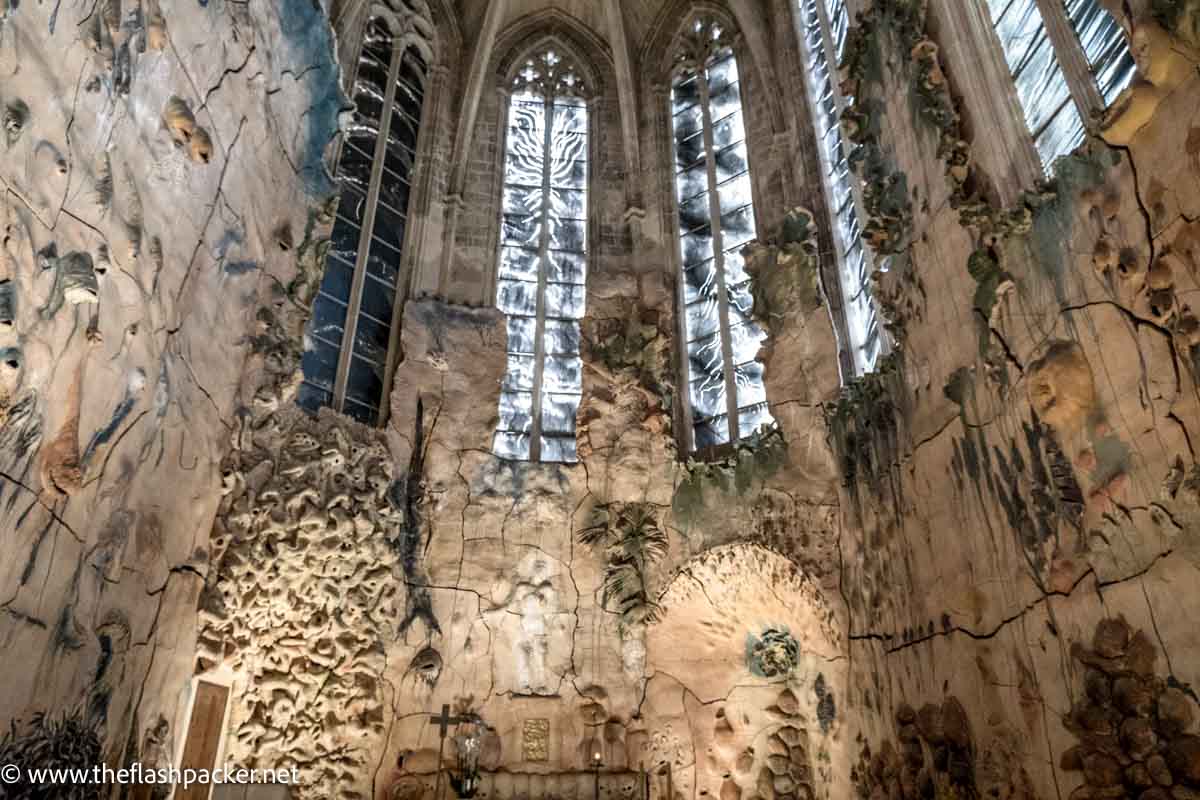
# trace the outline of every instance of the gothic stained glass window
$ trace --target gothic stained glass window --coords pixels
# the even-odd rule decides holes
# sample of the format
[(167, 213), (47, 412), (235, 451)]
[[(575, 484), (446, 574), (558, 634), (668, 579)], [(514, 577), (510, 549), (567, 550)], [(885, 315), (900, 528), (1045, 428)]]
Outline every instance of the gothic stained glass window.
[(588, 115), (579, 74), (562, 54), (549, 48), (526, 62), (514, 80), (507, 121), (497, 293), (497, 307), (507, 315), (508, 346), (507, 367), (499, 403), (499, 420), (492, 450), (502, 458), (551, 462), (576, 462), (576, 413), (581, 397), (580, 320), (584, 315), (587, 242)]
[(324, 275), (305, 334), (302, 383), (297, 398), (300, 405), (312, 412), (327, 405), (367, 424), (377, 424), (380, 417), (402, 251), (407, 220), (409, 192), (428, 67), (415, 47), (397, 48), (384, 20), (372, 17), (367, 24), (352, 93), (356, 111), (342, 142), (337, 172), (340, 196)]
[(880, 354), (882, 343), (877, 310), (870, 291), (870, 282), (873, 260), (862, 240), (859, 213), (839, 120), (843, 105), (851, 98), (839, 97), (835, 84), (836, 66), (840, 60), (849, 23), (849, 16), (845, 0), (799, 0), (802, 49), (814, 108), (814, 116), (820, 160), (834, 225), (834, 236), (838, 259), (838, 270), (848, 342), (857, 375), (872, 370)]
[(701, 449), (739, 440), (774, 422), (768, 407), (761, 363), (756, 355), (767, 334), (751, 317), (753, 301), (741, 249), (757, 237), (737, 60), (719, 24), (703, 18), (693, 23), (672, 85), (671, 102), (683, 316), (686, 347), (685, 364), (692, 421), (692, 448)]
[[(1043, 165), (1047, 172), (1055, 159), (1072, 151), (1083, 141), (1085, 134), (1085, 116), (1093, 109), (1080, 109), (1072, 95), (1072, 85), (1062, 66), (1064, 44), (1056, 42), (1043, 16), (1043, 7), (1037, 0), (987, 0), (989, 11), (1017, 90), (1018, 98)], [(1134, 65), (1123, 31), (1098, 0), (1051, 0), (1044, 7), (1055, 14), (1061, 14), (1077, 37), (1103, 104), (1110, 104), (1133, 77)]]
[(1105, 106), (1111, 105), (1132, 79), (1136, 71), (1136, 66), (1123, 30), (1119, 24), (1098, 0), (1066, 0), (1065, 9), (1069, 22), (1078, 37)]

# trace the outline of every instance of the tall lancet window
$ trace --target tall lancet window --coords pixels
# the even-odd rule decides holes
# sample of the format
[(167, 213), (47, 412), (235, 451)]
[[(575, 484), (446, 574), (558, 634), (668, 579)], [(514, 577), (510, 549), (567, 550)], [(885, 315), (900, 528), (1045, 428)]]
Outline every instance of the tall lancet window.
[(525, 62), (512, 83), (507, 125), (497, 296), (497, 307), (507, 315), (508, 346), (507, 367), (499, 403), (499, 422), (494, 437), (493, 451), (502, 458), (552, 462), (576, 461), (576, 412), (581, 398), (580, 319), (584, 316), (587, 239), (588, 116), (580, 74), (564, 54), (550, 47)]
[(767, 404), (762, 365), (755, 357), (767, 334), (751, 317), (753, 301), (741, 249), (757, 237), (738, 66), (728, 34), (717, 21), (696, 19), (684, 39), (672, 85), (671, 98), (683, 318), (686, 345), (685, 370), (687, 380), (693, 449), (702, 449), (739, 440), (774, 422)]
[(849, 16), (845, 0), (799, 0), (802, 48), (813, 106), (820, 161), (833, 220), (845, 324), (856, 375), (873, 369), (881, 352), (882, 342), (877, 310), (870, 292), (870, 279), (873, 261), (863, 242), (859, 211), (839, 118), (850, 98), (843, 97), (834, 75), (844, 49), (849, 23)]
[(337, 173), (341, 193), (324, 275), (305, 337), (305, 350), (302, 362), (303, 378), (297, 403), (313, 412), (326, 405), (368, 424), (377, 425), (384, 402), (384, 378), (388, 361), (413, 167), (428, 68), (424, 57), (414, 46), (400, 47), (382, 17), (372, 17), (367, 24), (352, 91), (355, 108), (352, 122), (342, 142)]
[[(1048, 170), (1055, 159), (1074, 150), (1084, 139), (1086, 118), (1110, 104), (1131, 81), (1136, 68), (1123, 31), (1099, 0), (986, 0), (991, 17), (1016, 86), (1017, 93), (1029, 129), (1044, 167)], [(1064, 69), (1064, 64), (1080, 65), (1078, 70)]]

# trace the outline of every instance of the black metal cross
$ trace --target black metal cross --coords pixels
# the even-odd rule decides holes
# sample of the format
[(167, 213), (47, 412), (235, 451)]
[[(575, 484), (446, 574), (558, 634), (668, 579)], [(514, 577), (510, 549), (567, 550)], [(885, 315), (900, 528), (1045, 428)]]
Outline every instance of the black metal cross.
[(450, 708), (448, 704), (443, 704), (440, 714), (429, 714), (430, 718), (438, 723), (440, 736), (443, 740), (446, 736), (447, 732), (450, 725), (455, 725), (470, 721), (471, 717), (450, 716), (449, 712)]
[(440, 734), (437, 781), (438, 795), (439, 800), (445, 795), (441, 778), (445, 740), (449, 726), (471, 721), (472, 717), (451, 716), (449, 704), (443, 704), (440, 714), (429, 714), (430, 719), (438, 723)]

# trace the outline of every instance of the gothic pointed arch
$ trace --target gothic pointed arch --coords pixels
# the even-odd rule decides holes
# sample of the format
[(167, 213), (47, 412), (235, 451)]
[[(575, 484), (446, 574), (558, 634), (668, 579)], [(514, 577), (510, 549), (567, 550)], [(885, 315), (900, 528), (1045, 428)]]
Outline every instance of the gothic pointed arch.
[(669, 50), (657, 57), (670, 89), (654, 99), (668, 115), (662, 127), (668, 143), (669, 182), (664, 188), (663, 206), (671, 210), (665, 225), (673, 231), (681, 357), (679, 371), (684, 389), (682, 438), (689, 451), (711, 452), (775, 425), (766, 396), (764, 368), (756, 356), (768, 334), (752, 314), (752, 282), (745, 268), (744, 247), (758, 238), (759, 220), (755, 205), (747, 112), (739, 53), (740, 33), (732, 16), (719, 7), (707, 5), (688, 14), (670, 40)]
[(607, 91), (607, 79), (613, 68), (611, 50), (604, 38), (573, 16), (553, 6), (523, 16), (502, 30), (496, 39), (496, 52), (500, 54), (495, 63), (495, 72), (502, 82), (508, 83), (532, 53), (550, 46), (557, 47), (588, 84), (592, 97)]
[[(640, 61), (646, 67), (653, 80), (665, 80), (675, 67), (675, 56), (681, 41), (687, 38), (697, 19), (711, 19), (717, 21), (728, 31), (734, 31), (744, 43), (745, 47), (738, 47), (739, 53), (748, 63), (744, 67), (754, 71), (760, 85), (767, 87), (777, 85), (771, 63), (764, 57), (772, 51), (765, 32), (762, 27), (763, 19), (744, 8), (742, 4), (727, 4), (713, 0), (668, 0), (659, 10), (641, 48)], [(776, 132), (784, 132), (787, 128), (782, 104), (777, 94), (768, 91), (764, 97), (772, 129)]]
[(507, 321), (507, 365), (499, 402), (499, 416), (492, 452), (505, 459), (572, 463), (576, 458), (576, 416), (582, 394), (581, 321), (585, 313), (589, 238), (590, 101), (598, 81), (569, 39), (552, 30), (533, 37), (502, 62), (501, 85), (508, 98), (504, 143), (500, 239), (498, 248), (495, 303)]

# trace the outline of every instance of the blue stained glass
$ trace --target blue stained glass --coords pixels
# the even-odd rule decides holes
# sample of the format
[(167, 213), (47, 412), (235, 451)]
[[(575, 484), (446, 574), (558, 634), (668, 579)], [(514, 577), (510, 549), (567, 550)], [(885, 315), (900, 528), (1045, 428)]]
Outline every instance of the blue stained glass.
[[(308, 411), (338, 402), (334, 392), (339, 367), (345, 371), (346, 381), (343, 412), (369, 424), (376, 424), (383, 401), (383, 375), (388, 353), (396, 288), (405, 234), (410, 177), (416, 148), (427, 67), (412, 46), (396, 54), (387, 24), (377, 16), (368, 19), (351, 96), (356, 110), (341, 148), (337, 172), (341, 193), (325, 271), (306, 335), (306, 351), (302, 364), (304, 383), (297, 402)], [(393, 58), (400, 58), (400, 76), (388, 106), (389, 72)], [(372, 169), (384, 129), (383, 170)], [(361, 296), (351, 298), (357, 268), (363, 269)], [(369, 213), (369, 197), (378, 196), (373, 216)], [(353, 332), (345, 330), (347, 319), (356, 319)], [(372, 195), (372, 180), (376, 180), (376, 195)]]

